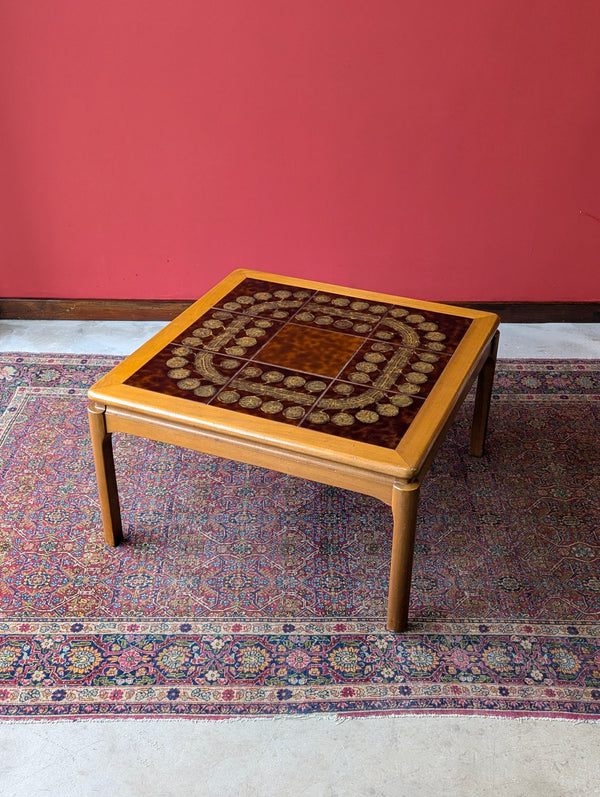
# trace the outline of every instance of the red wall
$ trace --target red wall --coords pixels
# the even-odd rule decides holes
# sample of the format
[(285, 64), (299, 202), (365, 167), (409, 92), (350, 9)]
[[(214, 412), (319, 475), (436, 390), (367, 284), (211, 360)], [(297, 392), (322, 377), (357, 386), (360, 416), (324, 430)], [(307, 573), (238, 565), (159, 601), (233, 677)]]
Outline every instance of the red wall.
[(600, 2), (592, 0), (124, 0), (2, 0), (0, 12), (0, 295), (15, 297), (192, 298), (235, 267), (248, 267), (441, 300), (600, 300)]

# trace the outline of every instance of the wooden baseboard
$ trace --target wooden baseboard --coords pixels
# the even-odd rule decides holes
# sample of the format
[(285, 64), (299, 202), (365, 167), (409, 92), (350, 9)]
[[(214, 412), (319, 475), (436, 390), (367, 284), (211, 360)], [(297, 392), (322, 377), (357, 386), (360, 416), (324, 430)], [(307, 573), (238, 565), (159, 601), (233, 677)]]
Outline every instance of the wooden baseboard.
[[(104, 320), (167, 321), (171, 320), (190, 305), (194, 300), (137, 300), (105, 299), (37, 299), (7, 298), (0, 300), (0, 319), (33, 320)], [(579, 323), (600, 323), (600, 302), (451, 302), (463, 306), (497, 313), (504, 323), (554, 323), (558, 322)]]
[(170, 321), (189, 306), (195, 300), (157, 300), (85, 299), (70, 300), (66, 299), (0, 299), (0, 318), (23, 320), (81, 320)]

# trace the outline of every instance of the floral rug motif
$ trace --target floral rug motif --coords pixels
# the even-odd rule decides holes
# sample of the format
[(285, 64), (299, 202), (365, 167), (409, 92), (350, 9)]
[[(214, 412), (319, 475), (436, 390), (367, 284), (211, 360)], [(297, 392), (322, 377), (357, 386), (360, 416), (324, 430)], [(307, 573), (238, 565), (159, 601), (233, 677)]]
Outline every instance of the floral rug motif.
[(376, 499), (146, 440), (114, 435), (126, 541), (116, 550), (104, 546), (86, 415), (86, 389), (118, 361), (105, 356), (4, 354), (0, 364), (0, 718), (113, 717), (219, 717), (330, 712), (342, 714), (433, 713), (600, 718), (600, 361), (499, 361), (485, 457), (476, 460), (467, 454), (472, 398), (467, 399), (422, 488), (408, 631), (398, 636), (385, 631), (385, 616), (391, 537), (391, 510)]

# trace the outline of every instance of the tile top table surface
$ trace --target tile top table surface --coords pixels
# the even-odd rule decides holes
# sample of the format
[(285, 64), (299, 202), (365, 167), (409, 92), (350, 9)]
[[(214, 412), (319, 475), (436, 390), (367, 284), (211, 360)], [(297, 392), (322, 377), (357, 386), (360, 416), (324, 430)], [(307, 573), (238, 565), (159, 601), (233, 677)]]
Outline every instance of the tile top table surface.
[(183, 332), (125, 381), (129, 385), (305, 428), (389, 448), (395, 448), (469, 326), (470, 320), (383, 302), (352, 298), (338, 293), (298, 288), (267, 280), (247, 278), (203, 313)]
[[(418, 466), (415, 455), (423, 454), (427, 446), (421, 435), (417, 451), (403, 451), (400, 445), (410, 427), (418, 427), (430, 394), (450, 389), (467, 378), (473, 355), (458, 363), (453, 356), (467, 338), (477, 350), (489, 339), (491, 314), (242, 270), (231, 275), (92, 389), (90, 397), (147, 410), (152, 414), (176, 413), (198, 423), (233, 425), (240, 432), (247, 430), (269, 437), (284, 433), (291, 445), (329, 449), (404, 469)], [(438, 426), (433, 417), (424, 418), (426, 427)], [(443, 416), (447, 400), (437, 407)], [(280, 430), (282, 423), (298, 432)]]

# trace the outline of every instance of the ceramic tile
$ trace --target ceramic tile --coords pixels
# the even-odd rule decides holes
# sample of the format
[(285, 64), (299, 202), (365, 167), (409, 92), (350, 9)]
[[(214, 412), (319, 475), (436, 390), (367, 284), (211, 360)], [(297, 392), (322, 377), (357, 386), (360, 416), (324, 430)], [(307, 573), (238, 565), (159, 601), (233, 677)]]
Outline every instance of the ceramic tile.
[(174, 339), (173, 343), (193, 349), (200, 348), (216, 352), (220, 352), (233, 356), (250, 357), (255, 353), (275, 334), (282, 328), (282, 323), (266, 318), (258, 318), (247, 315), (233, 313), (217, 309), (212, 309), (204, 314), (182, 334)]
[(449, 359), (446, 355), (424, 350), (395, 346), (386, 342), (368, 339), (339, 375), (339, 379), (350, 382), (355, 385), (369, 386), (415, 396), (426, 397), (444, 369)]
[(216, 306), (229, 311), (242, 312), (252, 315), (281, 320), (287, 320), (303, 307), (315, 291), (297, 288), (288, 285), (261, 280), (246, 278), (224, 297), (218, 301)]
[(409, 348), (422, 349), (437, 353), (449, 355), (453, 353), (471, 323), (469, 319), (448, 314), (413, 309), (399, 306), (391, 309), (373, 332), (373, 337), (382, 341), (402, 345)]
[(398, 444), (423, 403), (422, 399), (372, 388), (365, 388), (340, 381), (336, 381), (325, 393), (302, 423), (303, 427), (328, 434), (346, 438), (387, 448), (395, 448)]
[(309, 326), (325, 329), (333, 329), (363, 336), (371, 334), (383, 317), (390, 310), (391, 305), (362, 300), (337, 294), (317, 293), (294, 317), (294, 322)]
[(322, 376), (335, 377), (363, 343), (363, 339), (355, 336), (343, 334), (333, 331), (306, 328), (290, 323), (282, 328), (261, 351), (256, 359), (268, 363), (273, 363)]

